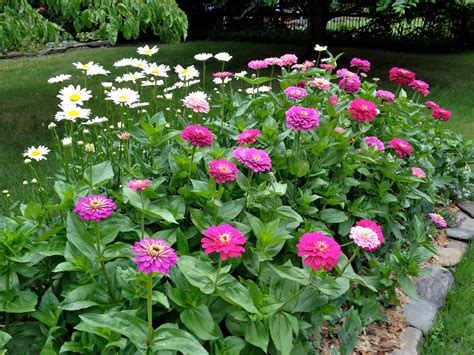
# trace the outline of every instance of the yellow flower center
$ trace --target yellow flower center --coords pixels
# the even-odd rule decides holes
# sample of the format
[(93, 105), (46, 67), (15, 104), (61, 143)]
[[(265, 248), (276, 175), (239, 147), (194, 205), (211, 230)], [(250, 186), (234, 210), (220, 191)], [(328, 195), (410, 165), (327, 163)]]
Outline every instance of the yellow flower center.
[(159, 244), (152, 244), (148, 250), (149, 251), (149, 255), (155, 258), (160, 256), (163, 254), (164, 250), (163, 246)]
[(319, 242), (316, 242), (314, 247), (316, 247), (314, 248), (320, 252), (325, 252), (329, 247), (326, 243), (322, 241), (318, 241)]
[(261, 161), (262, 157), (259, 155), (254, 155), (253, 158), (253, 160), (259, 162), (257, 161)]
[(32, 154), (30, 155), (34, 156), (38, 156), (42, 154), (39, 150), (36, 150), (30, 153)]
[(227, 233), (223, 233), (225, 234), (220, 234), (218, 238), (221, 243), (227, 244), (231, 239), (231, 235)]
[(76, 94), (72, 94), (70, 97), (70, 101), (74, 101), (72, 102), (78, 101), (82, 98), (81, 97), (79, 94), (75, 93)]
[(118, 97), (119, 100), (124, 102), (128, 101), (128, 97), (124, 95), (122, 95)]
[(151, 54), (152, 52), (152, 50), (150, 49), (148, 49), (146, 50), (145, 51), (146, 54)]
[(89, 69), (90, 66), (86, 64), (85, 64), (80, 67), (83, 69)]
[(104, 201), (100, 199), (95, 199), (97, 198), (89, 200), (89, 204), (90, 208), (96, 211), (104, 207)]
[(153, 75), (154, 74), (157, 74), (161, 72), (159, 69), (156, 69), (152, 70)]
[(143, 64), (142, 63), (139, 63), (138, 62), (137, 67), (142, 68), (143, 66)]
[(71, 117), (77, 117), (79, 116), (79, 112), (75, 110), (72, 110), (68, 112), (68, 115)]
[(183, 69), (182, 72), (182, 74), (185, 74), (189, 72), (189, 70), (187, 69)]

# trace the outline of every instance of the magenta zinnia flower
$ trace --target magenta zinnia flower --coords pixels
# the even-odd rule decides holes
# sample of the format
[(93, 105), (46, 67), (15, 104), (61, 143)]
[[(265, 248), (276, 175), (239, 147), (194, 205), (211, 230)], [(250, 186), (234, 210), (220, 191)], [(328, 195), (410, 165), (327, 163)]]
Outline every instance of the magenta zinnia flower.
[(438, 107), (438, 108), (433, 109), (432, 113), (432, 117), (437, 120), (439, 120), (448, 121), (451, 117), (451, 112), (443, 108)]
[(317, 112), (314, 108), (308, 108), (300, 106), (293, 106), (286, 111), (286, 123), (287, 127), (295, 130), (304, 131), (312, 130), (319, 125), (319, 116)]
[(368, 247), (363, 250), (368, 251), (373, 251), (379, 248), (384, 241), (384, 238), (381, 226), (375, 222), (371, 220), (363, 219), (365, 220), (361, 220), (356, 223), (356, 226), (371, 229), (372, 231), (376, 233), (379, 242), (379, 246), (377, 247)]
[(81, 220), (91, 220), (97, 222), (110, 216), (117, 208), (114, 202), (110, 199), (105, 196), (92, 195), (81, 198), (76, 205), (74, 212), (79, 214)]
[(409, 156), (412, 152), (412, 146), (406, 141), (402, 139), (398, 138), (394, 138), (388, 142), (388, 146), (396, 151), (397, 154), (399, 158), (403, 158), (405, 156)]
[(364, 140), (368, 147), (376, 146), (378, 151), (380, 152), (384, 152), (385, 148), (383, 142), (378, 139), (377, 137), (373, 136), (367, 136), (369, 137), (365, 137)]
[(184, 106), (191, 109), (195, 112), (204, 113), (208, 113), (210, 109), (209, 103), (207, 101), (207, 96), (204, 92), (200, 91), (196, 91), (196, 92), (191, 93), (188, 95), (183, 99), (182, 99)]
[(233, 76), (233, 73), (231, 72), (226, 71), (222, 72), (216, 72), (211, 75), (215, 78), (222, 78), (220, 79)]
[(296, 246), (298, 250), (297, 256), (304, 257), (304, 264), (311, 268), (320, 271), (322, 266), (327, 271), (331, 270), (338, 262), (339, 257), (342, 253), (339, 245), (337, 242), (320, 232), (315, 232), (311, 233), (307, 233), (302, 236), (299, 242)]
[(128, 182), (127, 186), (133, 190), (145, 190), (145, 188), (151, 186), (153, 181), (146, 179), (143, 180), (132, 180)]
[(248, 129), (250, 130), (245, 130), (239, 134), (237, 141), (239, 145), (247, 144), (251, 144), (255, 142), (258, 138), (259, 134), (261, 133), (260, 130), (256, 129)]
[(440, 228), (445, 228), (447, 227), (447, 223), (444, 218), (444, 217), (436, 213), (429, 213), (429, 216), (434, 223)]
[(361, 70), (361, 71), (366, 72), (370, 71), (371, 64), (370, 63), (368, 60), (364, 60), (357, 58), (352, 58), (350, 65), (352, 67), (356, 67)]
[(169, 274), (171, 266), (175, 266), (177, 262), (177, 257), (175, 251), (167, 243), (167, 242), (161, 239), (152, 239), (147, 237), (142, 240), (134, 243), (134, 247), (132, 247), (135, 257), (133, 260), (138, 264), (138, 269), (147, 274), (154, 272), (159, 272), (163, 274)]
[(375, 96), (375, 97), (380, 98), (386, 102), (393, 102), (395, 97), (395, 96), (392, 92), (383, 90), (377, 90)]
[(434, 109), (439, 108), (439, 106), (436, 102), (432, 101), (427, 100), (429, 101), (425, 101), (425, 105), (426, 105), (431, 108)]
[(213, 141), (213, 136), (211, 131), (204, 127), (199, 125), (189, 125), (183, 130), (181, 134), (181, 138), (186, 141), (189, 141), (190, 144), (194, 146), (204, 147), (212, 145)]
[(418, 167), (412, 167), (411, 170), (413, 175), (419, 178), (425, 178), (426, 176), (425, 172), (420, 168)]
[(429, 90), (429, 84), (421, 80), (413, 80), (413, 81), (409, 83), (409, 87), (413, 89), (418, 92), (424, 96), (426, 96), (430, 93)]
[(333, 70), (337, 68), (333, 65), (328, 64), (324, 63), (320, 64), (320, 67), (327, 70)]
[(359, 77), (355, 76), (357, 77), (344, 77), (340, 80), (338, 85), (340, 89), (341, 89), (348, 93), (353, 93), (357, 92), (360, 88), (361, 84)]
[(366, 251), (371, 251), (375, 250), (379, 248), (381, 244), (378, 234), (371, 228), (356, 225), (356, 226), (352, 227), (350, 231), (349, 237), (354, 240), (354, 243), (361, 248)]
[(332, 95), (331, 97), (330, 95), (329, 101), (332, 106), (336, 105), (338, 102), (338, 97), (336, 95)]
[(375, 103), (360, 98), (352, 101), (349, 106), (348, 111), (351, 117), (361, 122), (373, 121), (378, 112), (377, 111), (377, 107)]
[(209, 163), (209, 168), (210, 176), (216, 179), (216, 183), (224, 183), (227, 181), (234, 181), (237, 175), (238, 171), (236, 165), (229, 161), (225, 160), (214, 160)]
[(206, 255), (215, 252), (220, 253), (220, 258), (224, 261), (229, 258), (241, 257), (245, 249), (243, 246), (245, 244), (246, 240), (242, 233), (238, 230), (227, 224), (217, 226), (212, 226), (203, 232), (204, 238), (201, 239), (202, 246)]
[(253, 148), (237, 148), (232, 152), (232, 156), (239, 162), (251, 169), (255, 172), (264, 171), (270, 170), (272, 166), (270, 156), (264, 151), (259, 149)]
[(285, 94), (288, 98), (297, 100), (303, 98), (308, 95), (308, 92), (303, 88), (295, 86), (291, 86), (287, 88), (284, 91)]
[(270, 65), (275, 65), (282, 66), (281, 63), (281, 58), (273, 57), (268, 57), (270, 58), (265, 58), (265, 61)]
[(409, 85), (412, 81), (416, 79), (416, 77), (415, 73), (403, 68), (394, 67), (390, 69), (389, 74), (389, 80), (394, 82), (395, 84), (400, 85)]
[(249, 62), (248, 65), (249, 68), (254, 70), (258, 70), (267, 68), (270, 64), (270, 63), (265, 60), (253, 60)]

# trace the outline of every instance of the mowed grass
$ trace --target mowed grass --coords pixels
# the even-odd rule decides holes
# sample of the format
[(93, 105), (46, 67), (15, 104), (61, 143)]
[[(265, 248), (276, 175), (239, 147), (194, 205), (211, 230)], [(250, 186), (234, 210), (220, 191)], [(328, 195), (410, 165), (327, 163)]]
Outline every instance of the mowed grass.
[[(88, 49), (78, 50), (56, 55), (0, 61), (0, 120), (2, 129), (0, 131), (0, 190), (8, 189), (14, 197), (23, 197), (26, 191), (21, 183), (32, 178), (30, 170), (23, 163), (22, 153), (28, 146), (41, 144), (50, 145), (50, 133), (46, 127), (54, 118), (58, 105), (57, 93), (64, 83), (49, 85), (46, 79), (62, 73), (79, 74), (72, 64), (77, 61), (86, 62), (91, 60), (100, 63), (113, 72), (108, 78), (95, 77), (96, 82), (113, 80), (114, 74), (112, 65), (116, 60), (126, 57), (140, 57), (136, 53), (137, 44), (110, 48)], [(417, 77), (430, 83), (432, 94), (428, 97), (453, 112), (453, 118), (447, 125), (470, 139), (474, 137), (474, 109), (471, 103), (474, 86), (473, 74), (474, 70), (474, 52), (455, 54), (411, 54), (377, 50), (346, 48), (331, 48), (333, 53), (345, 52), (339, 67), (347, 66), (350, 59), (354, 56), (370, 60), (373, 68), (369, 77), (379, 77), (383, 88), (394, 90), (394, 86), (388, 82), (388, 70), (393, 66), (405, 67), (417, 72)], [(300, 46), (254, 43), (228, 42), (189, 42), (176, 45), (159, 45), (161, 51), (152, 59), (170, 66), (196, 64), (193, 57), (196, 53), (226, 51), (235, 56), (225, 69), (241, 71), (249, 60), (288, 53), (296, 53), (304, 60), (305, 48)], [(40, 170), (48, 175), (54, 174), (53, 154), (50, 154), (47, 162), (41, 162)], [(215, 61), (211, 61), (207, 72), (220, 71), (220, 65)]]

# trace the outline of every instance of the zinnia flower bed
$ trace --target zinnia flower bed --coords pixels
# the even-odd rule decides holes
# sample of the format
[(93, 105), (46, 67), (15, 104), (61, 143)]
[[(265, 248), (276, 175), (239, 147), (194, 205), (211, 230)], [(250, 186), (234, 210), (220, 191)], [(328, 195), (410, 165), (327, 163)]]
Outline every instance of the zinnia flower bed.
[[(397, 287), (412, 297), (417, 293), (409, 277), (418, 275), (418, 265), (432, 255), (430, 243), (435, 228), (444, 228), (447, 224), (437, 207), (453, 198), (452, 191), (470, 186), (473, 148), (442, 125), (452, 114), (432, 101), (425, 101), (429, 86), (408, 69), (394, 67), (386, 77), (396, 84), (394, 91), (380, 90), (377, 80), (370, 80), (370, 61), (353, 57), (349, 68), (340, 68), (331, 53), (321, 61), (302, 61), (293, 54), (252, 60), (242, 73), (227, 72), (226, 63), (233, 59), (229, 53), (197, 53), (195, 65), (171, 67), (159, 63), (159, 54), (140, 49), (147, 59), (125, 58), (113, 64), (121, 74), (115, 78), (97, 63), (75, 63), (77, 75), (57, 75), (44, 85), (58, 85), (58, 114), (49, 126), (55, 146), (25, 147), (24, 162), (29, 165), (36, 183), (31, 186), (31, 201), (9, 201), (0, 219), (0, 316), (4, 325), (0, 334), (0, 343), (13, 351), (20, 348), (32, 353), (90, 353), (301, 354), (327, 345), (321, 334), (337, 338), (340, 354), (350, 354), (365, 326), (384, 318), (380, 308), (398, 305)], [(49, 155), (55, 153), (60, 166), (55, 176), (44, 176), (41, 171)], [(206, 74), (206, 62), (219, 60), (220, 72)]]

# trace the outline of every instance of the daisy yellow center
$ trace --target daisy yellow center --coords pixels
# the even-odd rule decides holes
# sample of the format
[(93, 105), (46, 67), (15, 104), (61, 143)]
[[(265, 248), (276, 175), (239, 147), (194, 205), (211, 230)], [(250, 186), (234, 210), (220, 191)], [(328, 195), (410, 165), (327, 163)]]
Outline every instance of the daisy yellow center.
[(75, 117), (79, 116), (79, 112), (75, 110), (72, 110), (68, 112), (68, 115), (71, 117)]
[(74, 101), (72, 102), (78, 101), (82, 98), (81, 97), (79, 94), (75, 93), (76, 94), (72, 94), (70, 97), (70, 101)]
[(89, 65), (85, 64), (80, 67), (83, 69), (89, 69)]
[(160, 70), (159, 69), (155, 69), (151, 71), (153, 72), (151, 73), (156, 74), (160, 73)]
[(142, 68), (143, 66), (143, 64), (142, 63), (139, 63), (138, 62), (137, 67)]
[(325, 252), (329, 247), (325, 242), (321, 241), (317, 241), (314, 246), (315, 249), (320, 252)]
[(152, 52), (152, 50), (150, 49), (148, 49), (146, 50), (145, 51), (146, 54), (151, 54)]
[(149, 255), (153, 257), (154, 258), (159, 257), (163, 255), (164, 249), (162, 245), (158, 244), (152, 244), (154, 245), (150, 245), (149, 250), (148, 248)]
[(41, 151), (37, 150), (33, 150), (35, 151), (31, 152), (31, 155), (34, 156), (38, 156), (42, 154)]
[(124, 95), (120, 95), (118, 98), (119, 100), (124, 102), (127, 101), (128, 101), (128, 97)]
[(89, 204), (90, 208), (96, 211), (97, 211), (103, 208), (105, 204), (103, 200), (99, 199), (91, 199), (89, 202)]
[(183, 69), (182, 72), (182, 74), (185, 74), (189, 72), (189, 70), (187, 69)]
[(231, 239), (231, 235), (227, 233), (223, 233), (225, 234), (220, 234), (218, 238), (221, 243), (225, 244), (229, 243), (229, 242)]

